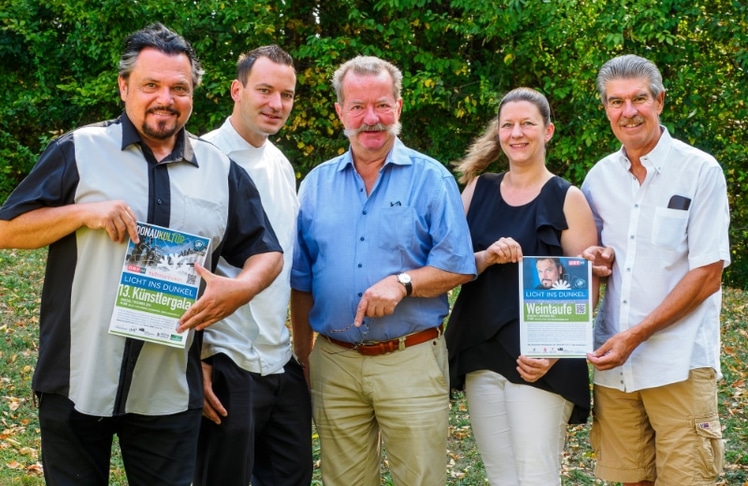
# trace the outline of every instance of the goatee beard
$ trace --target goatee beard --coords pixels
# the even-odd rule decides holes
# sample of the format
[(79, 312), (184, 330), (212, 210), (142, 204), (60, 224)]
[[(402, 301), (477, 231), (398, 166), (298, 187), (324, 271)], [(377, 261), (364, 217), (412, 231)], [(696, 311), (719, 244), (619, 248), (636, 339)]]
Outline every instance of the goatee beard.
[(166, 122), (158, 122), (156, 129), (152, 129), (148, 124), (144, 122), (141, 128), (144, 134), (151, 138), (158, 140), (165, 140), (171, 138), (178, 130), (176, 124), (170, 128)]

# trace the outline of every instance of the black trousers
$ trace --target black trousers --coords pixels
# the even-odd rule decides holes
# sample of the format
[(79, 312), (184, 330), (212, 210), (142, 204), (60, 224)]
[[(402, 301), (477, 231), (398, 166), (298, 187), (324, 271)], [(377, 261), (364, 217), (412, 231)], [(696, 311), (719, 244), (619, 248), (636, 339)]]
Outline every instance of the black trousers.
[(228, 412), (219, 426), (203, 417), (199, 440), (194, 486), (248, 486), (251, 477), (252, 486), (309, 486), (312, 478), (311, 413), (311, 399), (301, 366), (293, 358), (284, 366), (284, 373), (264, 376), (241, 369), (227, 355), (219, 354), (212, 358), (213, 390)]
[(73, 404), (67, 397), (53, 394), (40, 394), (39, 415), (42, 444), (42, 460), (46, 484), (50, 486), (107, 486), (109, 478), (111, 449), (114, 435), (117, 434), (129, 486), (147, 486), (160, 485), (189, 486), (192, 478), (201, 413), (200, 409), (164, 416), (148, 416), (131, 414), (115, 417), (102, 417), (87, 415), (76, 411)]

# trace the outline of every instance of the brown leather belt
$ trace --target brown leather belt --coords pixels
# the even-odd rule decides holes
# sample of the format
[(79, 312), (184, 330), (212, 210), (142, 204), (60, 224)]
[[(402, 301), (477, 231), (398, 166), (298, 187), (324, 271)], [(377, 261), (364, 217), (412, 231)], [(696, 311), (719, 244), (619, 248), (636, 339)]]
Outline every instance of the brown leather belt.
[(428, 329), (415, 333), (386, 341), (376, 342), (368, 342), (356, 344), (337, 340), (326, 335), (321, 335), (331, 343), (344, 348), (355, 350), (362, 355), (371, 356), (376, 356), (400, 350), (438, 338), (443, 332), (443, 323), (437, 327)]

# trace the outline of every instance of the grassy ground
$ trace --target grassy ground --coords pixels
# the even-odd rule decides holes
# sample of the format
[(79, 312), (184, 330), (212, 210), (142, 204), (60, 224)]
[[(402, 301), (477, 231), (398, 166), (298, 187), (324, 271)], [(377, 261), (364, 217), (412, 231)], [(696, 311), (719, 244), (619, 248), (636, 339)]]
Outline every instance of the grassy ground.
[[(43, 485), (40, 451), (39, 431), (34, 400), (29, 389), (37, 352), (39, 295), (43, 279), (45, 251), (16, 251), (0, 250), (0, 485)], [(726, 442), (726, 467), (717, 484), (729, 486), (748, 486), (748, 391), (745, 384), (748, 379), (748, 292), (726, 289), (723, 298), (723, 351), (722, 365), (724, 377), (719, 390), (720, 413)], [(463, 395), (456, 394), (452, 406), (448, 452), (448, 484), (456, 486), (487, 485), (481, 460), (471, 433), (467, 408)], [(600, 481), (596, 481), (593, 474), (594, 460), (587, 439), (589, 424), (570, 428), (562, 470), (563, 486), (605, 485)], [(115, 444), (111, 485), (127, 485)], [(383, 484), (391, 484), (384, 460)], [(317, 469), (313, 485), (321, 484)]]

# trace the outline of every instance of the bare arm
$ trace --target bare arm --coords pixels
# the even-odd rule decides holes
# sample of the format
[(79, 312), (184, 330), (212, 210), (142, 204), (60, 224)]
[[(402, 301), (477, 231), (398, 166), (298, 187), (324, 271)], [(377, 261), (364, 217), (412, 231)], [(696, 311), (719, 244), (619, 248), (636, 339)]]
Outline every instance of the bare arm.
[(593, 245), (597, 244), (597, 231), (592, 212), (582, 192), (577, 188), (572, 186), (567, 193), (564, 204), (564, 214), (567, 222), (568, 228), (562, 232), (561, 239), (561, 243), (565, 256), (580, 256), (584, 250)]
[(468, 183), (461, 194), (461, 198), (463, 203), (464, 209), (465, 214), (467, 215), (477, 183), (477, 177)]
[(270, 285), (280, 272), (283, 265), (282, 253), (278, 252), (267, 252), (254, 255), (247, 259), (240, 273), (234, 278), (219, 276), (199, 265), (195, 265), (197, 272), (206, 282), (206, 288), (203, 294), (185, 313), (179, 320), (179, 332), (189, 329), (201, 330), (219, 321), (233, 313), (239, 307), (247, 303), (258, 293)]
[(136, 222), (137, 218), (135, 214), (125, 201), (118, 200), (95, 203), (73, 204), (57, 207), (48, 207), (36, 209), (23, 214), (9, 221), (0, 220), (0, 248), (41, 248), (55, 242), (81, 228), (85, 227), (95, 230), (105, 230), (113, 242), (120, 243), (126, 241), (129, 236), (134, 242), (138, 242)]
[(313, 295), (309, 292), (304, 292), (293, 289), (291, 291), (291, 301), (290, 308), (292, 331), (293, 351), (303, 368), (308, 385), (309, 383), (309, 355), (312, 349), (314, 341), (314, 334), (309, 321), (309, 315), (314, 302)]
[(721, 285), (723, 262), (719, 261), (689, 271), (658, 306), (643, 320), (635, 326), (629, 329), (618, 333), (609, 339), (598, 349), (588, 355), (588, 359), (597, 369), (604, 370), (611, 369), (624, 364), (634, 349), (658, 331), (667, 327), (689, 314), (707, 298), (719, 290)]
[[(564, 212), (568, 227), (561, 235), (561, 243), (565, 256), (579, 256), (591, 246), (597, 244), (597, 231), (592, 212), (588, 203), (581, 190), (572, 186), (567, 192), (564, 204)], [(591, 285), (593, 310), (597, 305), (599, 298), (599, 279), (597, 274), (593, 271)]]

